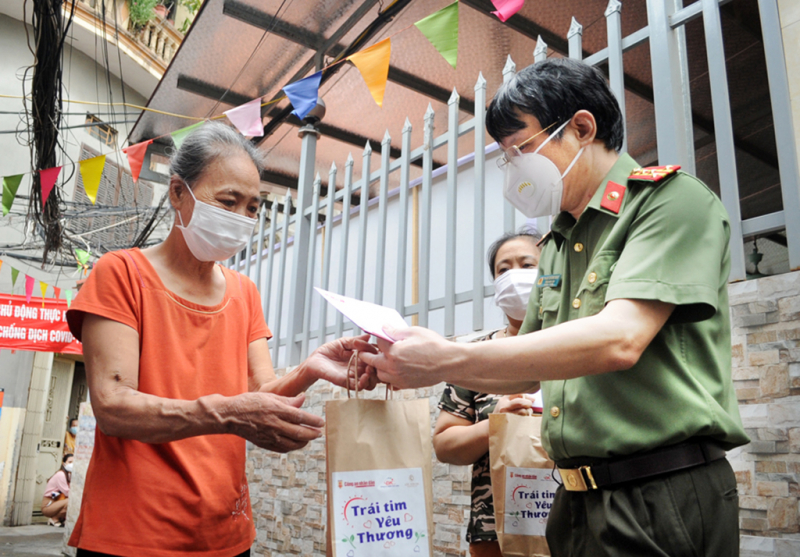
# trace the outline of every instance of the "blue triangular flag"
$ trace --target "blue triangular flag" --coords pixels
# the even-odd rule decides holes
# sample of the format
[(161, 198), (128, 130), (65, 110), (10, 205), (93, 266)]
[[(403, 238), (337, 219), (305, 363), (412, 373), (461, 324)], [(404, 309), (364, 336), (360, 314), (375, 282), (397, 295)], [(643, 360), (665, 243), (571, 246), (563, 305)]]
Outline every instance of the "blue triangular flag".
[(292, 113), (301, 120), (305, 118), (312, 109), (316, 106), (318, 99), (318, 92), (321, 82), (322, 72), (320, 71), (303, 79), (285, 86), (283, 89), (292, 104), (294, 109)]

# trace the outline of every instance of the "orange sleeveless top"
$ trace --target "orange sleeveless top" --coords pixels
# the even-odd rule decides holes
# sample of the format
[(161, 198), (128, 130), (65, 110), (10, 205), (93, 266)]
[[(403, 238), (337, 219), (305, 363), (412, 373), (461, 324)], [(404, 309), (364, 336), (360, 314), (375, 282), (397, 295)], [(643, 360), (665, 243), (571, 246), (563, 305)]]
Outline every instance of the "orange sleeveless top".
[[(233, 435), (209, 435), (160, 444), (150, 444), (103, 435), (98, 427), (83, 492), (80, 515), (68, 544), (82, 549), (121, 556), (179, 557), (190, 554), (211, 557), (232, 557), (250, 548), (255, 535), (245, 471), (246, 440)], [(192, 400), (214, 393), (230, 396), (248, 392), (248, 343), (271, 335), (262, 314), (259, 294), (251, 280), (236, 272), (222, 268), (228, 286), (223, 300), (218, 306), (202, 306), (179, 297), (166, 289), (146, 257), (137, 249), (108, 253), (99, 260), (66, 314), (71, 331), (80, 341), (83, 318), (87, 312), (130, 326), (140, 334), (139, 391), (165, 398)]]

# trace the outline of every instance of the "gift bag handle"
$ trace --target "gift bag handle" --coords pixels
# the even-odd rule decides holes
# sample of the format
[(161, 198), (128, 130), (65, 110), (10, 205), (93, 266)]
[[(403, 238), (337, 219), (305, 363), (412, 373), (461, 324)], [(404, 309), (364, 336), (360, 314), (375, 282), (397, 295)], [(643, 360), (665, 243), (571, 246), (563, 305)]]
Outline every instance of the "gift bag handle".
[[(347, 391), (348, 399), (351, 399), (350, 378), (351, 374), (350, 372), (352, 366), (353, 368), (353, 374), (355, 377), (355, 399), (359, 399), (359, 382), (358, 369), (359, 357), (357, 349), (353, 353), (348, 363), (347, 372)], [(393, 393), (388, 384), (386, 384), (385, 400), (391, 400), (393, 397)]]

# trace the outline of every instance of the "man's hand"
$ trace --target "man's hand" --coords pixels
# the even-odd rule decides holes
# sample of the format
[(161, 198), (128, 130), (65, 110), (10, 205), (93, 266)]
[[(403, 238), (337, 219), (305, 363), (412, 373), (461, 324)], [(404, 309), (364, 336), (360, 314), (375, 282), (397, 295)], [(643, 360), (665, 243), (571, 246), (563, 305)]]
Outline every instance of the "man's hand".
[(322, 379), (340, 387), (356, 388), (355, 376), (352, 371), (349, 378), (347, 374), (349, 362), (355, 350), (359, 351), (358, 374), (358, 389), (363, 390), (373, 390), (378, 383), (378, 379), (374, 368), (370, 367), (362, 357), (366, 355), (371, 355), (377, 351), (376, 347), (368, 342), (371, 335), (366, 334), (358, 337), (343, 338), (324, 344), (312, 353), (303, 364), (315, 379)]
[(380, 354), (363, 354), (362, 359), (377, 370), (377, 379), (399, 389), (427, 387), (445, 381), (444, 372), (452, 365), (457, 365), (459, 356), (457, 343), (448, 341), (433, 331), (419, 327), (412, 327), (407, 329), (385, 329), (386, 334), (397, 341), (393, 343), (379, 338), (378, 343)]
[(223, 413), (227, 432), (241, 437), (264, 449), (284, 453), (302, 448), (311, 441), (321, 436), (324, 419), (300, 409), (305, 399), (303, 394), (290, 398), (263, 392), (247, 393), (230, 398)]
[(510, 396), (504, 396), (500, 398), (492, 413), (511, 413), (523, 416), (530, 416), (533, 412), (533, 401), (522, 395), (514, 395)]

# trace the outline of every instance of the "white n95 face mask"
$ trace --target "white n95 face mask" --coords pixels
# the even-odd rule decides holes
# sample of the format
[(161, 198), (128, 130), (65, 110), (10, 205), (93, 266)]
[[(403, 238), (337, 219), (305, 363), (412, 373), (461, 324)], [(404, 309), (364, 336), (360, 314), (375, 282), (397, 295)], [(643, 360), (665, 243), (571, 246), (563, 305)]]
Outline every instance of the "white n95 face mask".
[(584, 150), (583, 146), (573, 159), (562, 175), (557, 166), (546, 156), (539, 154), (540, 150), (567, 125), (568, 121), (558, 128), (532, 153), (522, 153), (511, 158), (505, 166), (504, 196), (508, 201), (528, 218), (554, 215), (560, 212), (563, 193), (563, 179), (570, 171)]
[(194, 200), (194, 206), (191, 219), (188, 225), (184, 225), (180, 211), (177, 211), (181, 225), (176, 225), (181, 231), (189, 249), (198, 260), (207, 262), (216, 261), (223, 261), (233, 256), (244, 248), (252, 236), (255, 225), (256, 219), (244, 216), (219, 208), (197, 200), (190, 187), (185, 185)]
[(495, 290), (495, 303), (508, 316), (521, 322), (525, 317), (531, 292), (536, 282), (538, 275), (538, 269), (509, 269), (497, 277), (494, 282)]

